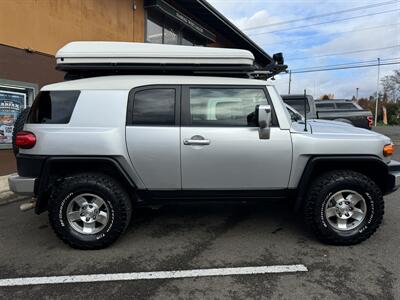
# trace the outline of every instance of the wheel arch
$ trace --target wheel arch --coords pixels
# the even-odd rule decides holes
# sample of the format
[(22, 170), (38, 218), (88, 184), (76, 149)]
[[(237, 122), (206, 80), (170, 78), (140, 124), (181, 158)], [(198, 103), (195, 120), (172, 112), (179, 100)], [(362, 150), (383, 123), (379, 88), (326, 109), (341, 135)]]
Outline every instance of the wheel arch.
[(108, 157), (79, 157), (57, 156), (47, 158), (43, 164), (40, 174), (40, 178), (37, 182), (35, 188), (35, 194), (37, 197), (35, 212), (39, 214), (47, 210), (48, 203), (50, 195), (54, 186), (60, 178), (83, 172), (96, 172), (109, 175), (117, 180), (124, 186), (131, 195), (135, 193), (137, 186), (136, 184), (116, 159)]
[(304, 170), (298, 185), (295, 207), (296, 210), (302, 206), (304, 197), (313, 179), (323, 173), (336, 170), (352, 170), (364, 174), (376, 183), (382, 192), (382, 194), (386, 194), (388, 192), (387, 179), (389, 175), (389, 170), (387, 164), (378, 157), (374, 156), (316, 156), (310, 158)]

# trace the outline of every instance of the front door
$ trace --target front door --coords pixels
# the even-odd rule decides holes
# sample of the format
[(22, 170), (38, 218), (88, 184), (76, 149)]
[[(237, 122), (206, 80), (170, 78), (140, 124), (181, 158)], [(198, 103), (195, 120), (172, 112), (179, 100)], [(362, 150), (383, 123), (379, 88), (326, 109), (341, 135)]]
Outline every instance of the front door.
[(181, 122), (181, 152), (182, 190), (262, 190), (283, 189), (287, 188), (290, 173), (292, 156), (291, 140), (289, 130), (281, 130), (273, 113), (271, 132), (269, 139), (260, 139), (254, 113), (256, 105), (271, 104), (265, 86), (247, 86), (243, 87), (231, 86), (183, 86), (182, 91)]

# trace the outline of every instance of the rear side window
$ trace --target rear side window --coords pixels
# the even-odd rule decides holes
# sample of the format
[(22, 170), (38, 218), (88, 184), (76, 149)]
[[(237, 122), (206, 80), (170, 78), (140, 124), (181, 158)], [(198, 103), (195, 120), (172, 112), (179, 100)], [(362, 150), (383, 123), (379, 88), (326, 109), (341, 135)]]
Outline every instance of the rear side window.
[(78, 98), (80, 94), (80, 91), (43, 91), (38, 94), (31, 108), (27, 123), (35, 123), (58, 124), (65, 124), (69, 123), (70, 119)]
[(148, 89), (136, 92), (134, 95), (133, 114), (133, 125), (148, 125), (171, 126), (175, 124), (175, 88), (155, 88), (153, 89)]
[(335, 107), (333, 103), (316, 103), (316, 106), (317, 110), (331, 110), (335, 109)]
[(343, 109), (356, 110), (358, 109), (353, 103), (347, 102), (348, 103), (345, 102), (341, 103), (336, 103), (337, 110), (338, 109)]

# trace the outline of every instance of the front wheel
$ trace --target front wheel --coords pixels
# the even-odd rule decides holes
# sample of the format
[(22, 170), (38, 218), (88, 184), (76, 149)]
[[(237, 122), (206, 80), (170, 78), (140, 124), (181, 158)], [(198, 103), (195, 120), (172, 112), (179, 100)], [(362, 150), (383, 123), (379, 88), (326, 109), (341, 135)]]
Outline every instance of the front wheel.
[(316, 235), (318, 239), (328, 244), (341, 245), (350, 245), (357, 244), (367, 239), (374, 234), (374, 233), (381, 224), (384, 212), (384, 203), (382, 194), (378, 186), (369, 178), (363, 174), (352, 171), (343, 170), (326, 173), (317, 178), (312, 184), (305, 200), (305, 220), (308, 225)]
[(53, 229), (59, 238), (72, 247), (80, 249), (102, 249), (112, 244), (125, 230), (130, 222), (131, 214), (131, 201), (128, 195), (121, 185), (114, 178), (101, 174), (92, 174), (78, 174), (71, 177), (64, 178), (55, 188), (49, 200), (49, 219)]

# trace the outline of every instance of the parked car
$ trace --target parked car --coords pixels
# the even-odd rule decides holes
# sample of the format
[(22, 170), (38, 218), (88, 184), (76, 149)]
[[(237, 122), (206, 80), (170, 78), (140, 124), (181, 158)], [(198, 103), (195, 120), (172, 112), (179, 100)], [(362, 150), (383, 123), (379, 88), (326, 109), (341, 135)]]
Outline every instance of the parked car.
[[(293, 121), (276, 89), (264, 80), (223, 76), (204, 76), (204, 70), (210, 65), (215, 69), (215, 57), (221, 64), (226, 58), (239, 57), (232, 60), (251, 58), (251, 53), (241, 50), (157, 45), (113, 44), (90, 42), (70, 44), (56, 55), (60, 62), (73, 65), (61, 67), (77, 71), (76, 61), (84, 65), (92, 58), (104, 65), (105, 53), (109, 53), (113, 68), (118, 68), (119, 57), (123, 58), (123, 69), (127, 73), (129, 57), (140, 62), (143, 57), (153, 63), (162, 59), (162, 75), (124, 75), (98, 76), (51, 84), (43, 87), (33, 103), (22, 131), (16, 132), (18, 174), (9, 178), (10, 189), (16, 193), (34, 196), (34, 202), (25, 204), (22, 208), (34, 208), (37, 214), (48, 211), (51, 226), (59, 238), (72, 247), (83, 249), (99, 249), (111, 245), (127, 228), (134, 210), (140, 205), (146, 205), (209, 200), (219, 201), (287, 199), (296, 199), (295, 206), (303, 213), (307, 224), (322, 242), (338, 245), (353, 245), (368, 239), (381, 224), (384, 212), (384, 196), (400, 187), (400, 164), (391, 159), (394, 150), (392, 142), (388, 137), (351, 126), (324, 121)], [(173, 62), (192, 61), (195, 56), (201, 57), (202, 75), (164, 75), (168, 57), (174, 57)]]
[(371, 129), (373, 125), (373, 114), (368, 110), (362, 109), (359, 105), (348, 100), (314, 100), (310, 94), (305, 96), (300, 94), (298, 95), (281, 95), (284, 102), (293, 107), (304, 115), (305, 108), (307, 113), (307, 118), (314, 119), (322, 119), (338, 121), (348, 123), (361, 128)]
[[(292, 107), (285, 103), (284, 105), (289, 113), (291, 121), (293, 122), (297, 122), (305, 124), (306, 121), (303, 115), (296, 110)], [(309, 119), (307, 120), (308, 124), (316, 123), (329, 125), (329, 124), (333, 125), (342, 126), (353, 126), (353, 125), (348, 123), (337, 121), (328, 120), (316, 119)]]

